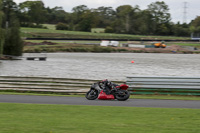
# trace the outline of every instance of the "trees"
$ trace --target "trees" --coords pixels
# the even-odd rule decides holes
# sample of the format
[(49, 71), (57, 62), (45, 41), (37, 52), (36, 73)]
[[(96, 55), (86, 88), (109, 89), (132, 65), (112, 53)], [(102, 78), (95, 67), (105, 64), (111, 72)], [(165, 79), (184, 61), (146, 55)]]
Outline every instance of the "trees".
[[(106, 33), (107, 32), (121, 33), (132, 34), (159, 35), (184, 35), (184, 36), (188, 35), (188, 27), (184, 27), (183, 25), (173, 24), (171, 21), (171, 17), (169, 11), (168, 5), (165, 4), (165, 2), (161, 1), (154, 2), (148, 5), (147, 9), (143, 10), (140, 9), (139, 6), (125, 5), (120, 6), (113, 10), (112, 7), (106, 7), (102, 6), (97, 8), (93, 8), (89, 9), (86, 5), (82, 5), (74, 7), (71, 12), (65, 12), (62, 7), (56, 7), (52, 8), (48, 7), (46, 8), (41, 0), (32, 1), (28, 1), (20, 3), (18, 7), (12, 0), (3, 0), (7, 7), (8, 8), (4, 10), (5, 14), (17, 14), (17, 17), (19, 17), (21, 26), (41, 27), (40, 23), (41, 24), (45, 22), (46, 23), (57, 24), (57, 29), (80, 31), (89, 31), (93, 28), (105, 28)], [(189, 28), (193, 31), (199, 29), (198, 24), (198, 18), (191, 23), (192, 26)], [(6, 27), (6, 21), (8, 22), (10, 27), (10, 19), (14, 17), (14, 15), (5, 15), (4, 18), (5, 23), (3, 23), (3, 26)], [(17, 19), (14, 19), (17, 26)]]
[(90, 22), (86, 19), (88, 19), (91, 12), (90, 12), (88, 7), (85, 5), (79, 5), (81, 6), (77, 6), (72, 9), (72, 12), (71, 21), (73, 29), (71, 30), (75, 30), (88, 31), (88, 30), (90, 26), (88, 22)]
[(81, 15), (81, 20), (78, 24), (77, 26), (77, 30), (84, 31), (91, 31), (91, 28), (96, 27), (94, 25), (96, 24), (94, 22), (95, 18), (94, 20), (95, 16), (92, 14), (94, 13), (89, 10), (87, 10), (84, 12), (85, 13)]
[(60, 22), (62, 23), (67, 22), (66, 19), (66, 18), (68, 15), (68, 13), (64, 11), (62, 7), (59, 7), (57, 6), (53, 8), (46, 7), (48, 8), (46, 8), (47, 14), (46, 18), (48, 18), (44, 21), (50, 24), (56, 24)]
[(95, 20), (96, 26), (100, 28), (104, 28), (110, 26), (115, 19), (116, 15), (115, 11), (111, 8), (113, 7), (108, 7), (100, 6), (102, 7), (98, 7), (98, 8), (93, 10), (95, 15)]
[(2, 0), (0, 0), (0, 59), (3, 55), (3, 54), (4, 40), (5, 42), (4, 35), (4, 31), (2, 27), (3, 17), (2, 4)]
[[(112, 7), (106, 7), (102, 6), (97, 8), (89, 8), (85, 5), (80, 5), (72, 8), (72, 12), (65, 12), (62, 7), (56, 7), (52, 8), (48, 7), (46, 8), (41, 0), (37, 0), (35, 1), (27, 1), (19, 4), (20, 20), (22, 27), (24, 23), (31, 23), (41, 24), (44, 22), (53, 24), (57, 24), (59, 30), (64, 28), (59, 28), (59, 26), (64, 27), (69, 30), (78, 31), (89, 31), (93, 28), (105, 28), (106, 33), (107, 32), (121, 33), (132, 34), (159, 35), (181, 35), (181, 31), (184, 35), (188, 34), (184, 32), (188, 29), (178, 25), (171, 23), (171, 14), (170, 16), (168, 5), (166, 5), (164, 1), (157, 1), (152, 3), (147, 6), (147, 9), (143, 10), (140, 9), (139, 6), (125, 5), (120, 6), (113, 10)], [(194, 26), (190, 28), (194, 30)]]
[(166, 5), (164, 1), (159, 2), (159, 1), (155, 2), (154, 2), (149, 5), (148, 4), (148, 9), (147, 9), (151, 15), (151, 22), (150, 22), (152, 25), (152, 30), (153, 34), (166, 35), (170, 33), (169, 26), (170, 24), (169, 23), (171, 19), (171, 17), (169, 11), (168, 5)]
[(197, 16), (191, 23), (190, 30), (191, 28), (191, 32), (196, 33), (200, 33), (200, 16)]
[(44, 6), (44, 3), (42, 1), (38, 0), (39, 1), (26, 1), (22, 3), (19, 4), (19, 9), (20, 13), (19, 18), (20, 16), (20, 21), (23, 23), (36, 23), (38, 25), (44, 22), (45, 22), (46, 17), (43, 16), (46, 16), (47, 12)]
[(22, 54), (23, 44), (20, 35), (19, 26), (19, 22), (16, 14), (17, 10), (17, 6), (16, 3), (11, 0), (3, 0), (2, 7), (2, 9), (4, 13), (3, 22), (2, 20), (3, 26), (3, 27), (5, 30), (5, 37), (4, 50), (4, 54), (9, 55), (14, 55), (18, 56)]
[(173, 35), (178, 36), (190, 36), (190, 34), (189, 25), (185, 23), (184, 24), (180, 24), (180, 22), (178, 22), (178, 23), (173, 25)]
[(138, 34), (148, 35), (153, 34), (152, 31), (152, 26), (151, 15), (149, 11), (147, 10), (142, 10), (144, 11), (140, 11), (138, 14), (139, 17), (137, 18), (137, 22), (134, 23), (137, 23)]
[(131, 20), (130, 22), (133, 12), (132, 6), (128, 5), (122, 5), (124, 6), (119, 6), (116, 10), (116, 20), (115, 22), (116, 32), (121, 32), (128, 33), (130, 32), (131, 22)]

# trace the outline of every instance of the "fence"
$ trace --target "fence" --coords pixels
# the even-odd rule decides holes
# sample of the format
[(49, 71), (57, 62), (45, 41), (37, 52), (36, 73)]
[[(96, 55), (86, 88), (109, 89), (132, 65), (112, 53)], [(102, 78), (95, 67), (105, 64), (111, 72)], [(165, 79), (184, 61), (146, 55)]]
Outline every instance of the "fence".
[(127, 77), (127, 81), (126, 84), (129, 85), (129, 90), (130, 90), (132, 94), (162, 94), (169, 95), (167, 94), (178, 95), (200, 95), (200, 77), (196, 78), (188, 77)]
[[(7, 76), (0, 76), (0, 91), (7, 91), (28, 92), (53, 93), (72, 94), (84, 94), (89, 90), (92, 83), (99, 81), (100, 80), (81, 79), (59, 78), (36, 77), (29, 77)], [(167, 94), (174, 95), (193, 95), (200, 96), (200, 77), (198, 78), (186, 77), (127, 77), (127, 79), (126, 84), (129, 85), (129, 91), (133, 94), (162, 94), (169, 95)], [(119, 84), (123, 83), (123, 81), (114, 81), (114, 82)]]
[[(84, 94), (89, 90), (92, 83), (99, 81), (100, 80), (81, 79), (60, 78), (55, 78), (37, 77), (27, 77), (9, 76), (0, 76), (0, 91), (8, 91), (27, 92), (31, 92), (50, 93), (55, 93), (70, 94)], [(115, 83), (121, 83), (121, 81), (115, 81)]]

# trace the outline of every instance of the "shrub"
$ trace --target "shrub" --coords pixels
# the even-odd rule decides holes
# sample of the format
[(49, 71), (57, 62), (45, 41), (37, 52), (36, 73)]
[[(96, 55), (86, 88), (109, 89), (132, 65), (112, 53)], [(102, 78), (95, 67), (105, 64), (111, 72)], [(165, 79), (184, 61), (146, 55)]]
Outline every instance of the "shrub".
[(58, 23), (56, 26), (56, 30), (68, 30), (69, 29), (67, 24), (63, 23)]
[(107, 26), (105, 30), (106, 33), (113, 33), (114, 31), (112, 27), (108, 26)]

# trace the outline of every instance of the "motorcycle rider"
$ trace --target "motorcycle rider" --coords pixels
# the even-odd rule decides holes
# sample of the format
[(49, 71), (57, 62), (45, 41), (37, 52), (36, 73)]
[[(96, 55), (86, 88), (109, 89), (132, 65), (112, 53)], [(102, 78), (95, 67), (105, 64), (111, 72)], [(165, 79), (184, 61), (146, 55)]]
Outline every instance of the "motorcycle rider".
[(118, 85), (109, 81), (106, 79), (107, 80), (103, 80), (92, 84), (91, 88), (86, 94), (86, 98), (89, 100), (94, 100), (98, 98), (98, 99), (103, 100), (112, 100), (116, 99), (120, 101), (124, 101), (128, 99), (130, 95), (130, 94), (127, 89), (128, 89), (128, 86), (126, 84)]
[(100, 87), (101, 86), (103, 90), (103, 92), (104, 92), (108, 95), (109, 95), (114, 84), (114, 83), (111, 82), (106, 79), (99, 82)]

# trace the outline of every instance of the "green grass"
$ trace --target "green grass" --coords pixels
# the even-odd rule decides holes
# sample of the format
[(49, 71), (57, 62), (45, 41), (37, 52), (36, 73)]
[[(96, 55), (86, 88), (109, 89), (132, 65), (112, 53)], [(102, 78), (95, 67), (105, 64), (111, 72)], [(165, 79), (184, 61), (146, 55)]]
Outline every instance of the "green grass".
[(21, 27), (21, 36), (24, 37), (52, 37), (63, 38), (61, 37), (68, 38), (80, 38), (91, 39), (89, 38), (96, 39), (106, 39), (104, 38), (111, 39), (140, 39), (138, 40), (145, 39), (180, 39), (191, 39), (188, 37), (182, 37), (164, 36), (151, 36), (139, 35), (121, 34), (102, 33), (93, 33), (89, 32), (73, 31), (57, 30), (51, 29), (53, 28), (47, 29), (31, 28), (27, 28)]
[[(49, 42), (61, 44), (86, 44), (99, 43), (100, 45), (101, 41), (77, 41), (75, 40), (71, 41), (59, 40), (61, 41), (55, 40), (46, 40)], [(24, 40), (25, 42), (40, 43), (44, 42), (45, 40), (28, 40)], [(126, 42), (122, 41), (124, 42), (119, 42), (122, 43), (128, 43)]]
[(46, 27), (47, 27), (47, 28), (52, 30), (56, 30), (56, 25), (54, 24), (41, 24)]
[(1, 103), (0, 103), (0, 112), (1, 116), (0, 126), (1, 128), (0, 133), (100, 133), (104, 132), (107, 133), (196, 133), (200, 131), (200, 125), (199, 127), (200, 119), (200, 113), (198, 109), (180, 109), (158, 108), (147, 108), (125, 107), (91, 106), (64, 105), (50, 105), (28, 104)]
[(191, 46), (195, 47), (196, 46), (200, 46), (200, 43), (173, 43), (176, 45), (187, 46)]
[(168, 46), (173, 45), (187, 46), (195, 47), (200, 48), (200, 42), (193, 43), (189, 42), (184, 42), (186, 43), (182, 42), (168, 42), (167, 44)]

